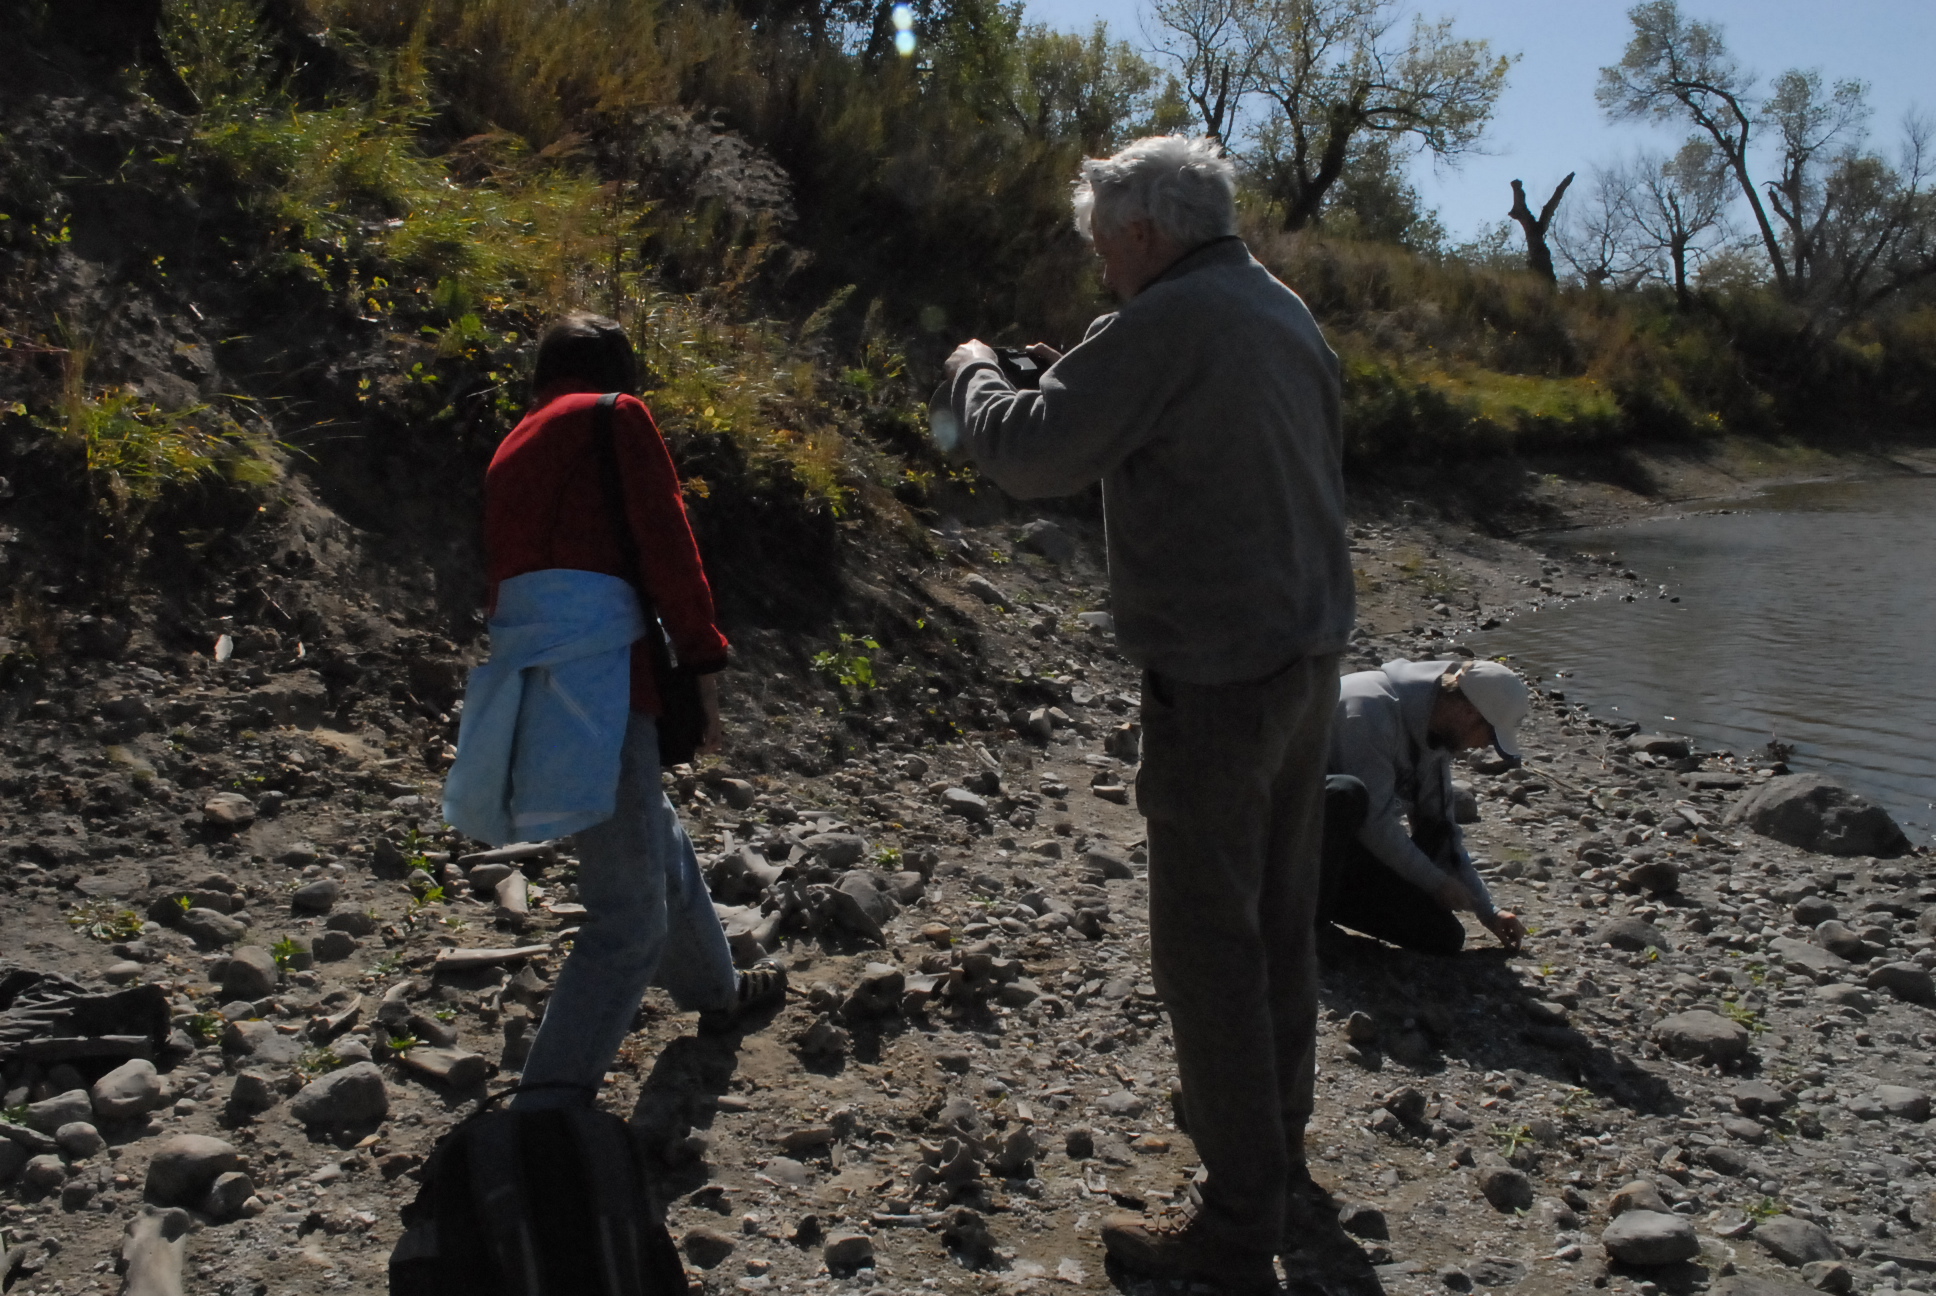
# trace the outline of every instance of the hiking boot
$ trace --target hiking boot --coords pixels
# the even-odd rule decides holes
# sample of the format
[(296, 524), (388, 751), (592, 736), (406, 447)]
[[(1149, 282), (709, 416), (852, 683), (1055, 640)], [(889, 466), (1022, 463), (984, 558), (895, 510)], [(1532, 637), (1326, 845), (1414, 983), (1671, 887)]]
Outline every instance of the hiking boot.
[(1241, 1251), (1206, 1236), (1196, 1222), (1173, 1219), (1152, 1222), (1142, 1216), (1111, 1216), (1100, 1231), (1108, 1258), (1124, 1269), (1145, 1277), (1192, 1281), (1216, 1286), (1229, 1296), (1259, 1296), (1280, 1291), (1272, 1256), (1265, 1253)]
[(764, 1011), (784, 1005), (788, 984), (786, 970), (776, 963), (762, 962), (738, 974), (736, 1003), (730, 1008), (704, 1010), (699, 1014), (698, 1027), (701, 1034), (719, 1034), (732, 1030)]
[(1293, 1291), (1320, 1290), (1328, 1296), (1382, 1296), (1383, 1289), (1375, 1270), (1362, 1247), (1343, 1229), (1336, 1201), (1301, 1168), (1292, 1177), (1287, 1190), (1282, 1259)]

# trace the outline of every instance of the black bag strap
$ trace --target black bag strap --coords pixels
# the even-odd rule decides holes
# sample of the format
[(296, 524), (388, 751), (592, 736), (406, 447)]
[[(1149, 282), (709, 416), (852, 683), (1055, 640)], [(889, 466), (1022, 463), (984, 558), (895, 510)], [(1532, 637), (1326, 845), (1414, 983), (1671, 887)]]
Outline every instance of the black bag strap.
[(620, 392), (603, 394), (593, 408), (593, 437), (596, 451), (603, 460), (601, 478), (609, 515), (616, 532), (621, 550), (631, 568), (633, 581), (648, 625), (653, 648), (655, 672), (662, 681), (677, 665), (676, 652), (645, 583), (642, 559), (626, 506), (624, 482), (617, 454), (613, 415)]

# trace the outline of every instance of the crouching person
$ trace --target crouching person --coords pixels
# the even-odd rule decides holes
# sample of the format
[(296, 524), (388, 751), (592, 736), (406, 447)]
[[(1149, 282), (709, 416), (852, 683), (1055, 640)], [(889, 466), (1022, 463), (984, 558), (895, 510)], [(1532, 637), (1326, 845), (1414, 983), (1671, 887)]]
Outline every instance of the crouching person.
[[(785, 972), (770, 964), (737, 973), (686, 831), (661, 787), (661, 727), (669, 679), (658, 679), (654, 658), (669, 658), (698, 676), (699, 752), (717, 751), (722, 739), (716, 676), (729, 656), (669, 452), (637, 390), (637, 362), (630, 342), (616, 322), (577, 313), (550, 326), (539, 343), (532, 409), (497, 450), (486, 475), (485, 532), (491, 604), (492, 657), (470, 679), (456, 760), (446, 784), (446, 817), (458, 829), (493, 844), (577, 834), (579, 898), (588, 911), (526, 1061), (515, 1106), (528, 1109), (589, 1102), (628, 1031), (647, 985), (659, 984), (682, 1009), (701, 1011), (701, 1029), (729, 1026), (744, 1013), (785, 999)], [(668, 651), (653, 650), (662, 625)]]
[(1494, 662), (1413, 662), (1400, 659), (1378, 669), (1344, 675), (1332, 731), (1318, 918), (1416, 951), (1448, 955), (1461, 950), (1465, 931), (1455, 913), (1470, 910), (1509, 950), (1519, 949), (1526, 927), (1514, 913), (1498, 910), (1466, 851), (1454, 811), (1451, 763), (1456, 752), (1491, 745), (1510, 761), (1520, 759), (1513, 733), (1530, 709), (1526, 686), (1511, 670)]

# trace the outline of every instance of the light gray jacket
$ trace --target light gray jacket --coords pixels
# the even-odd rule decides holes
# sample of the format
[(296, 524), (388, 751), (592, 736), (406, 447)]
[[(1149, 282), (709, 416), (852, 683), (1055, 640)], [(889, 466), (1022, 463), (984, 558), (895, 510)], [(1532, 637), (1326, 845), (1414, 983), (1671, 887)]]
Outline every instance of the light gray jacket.
[(1039, 390), (1016, 390), (992, 363), (970, 363), (957, 374), (947, 394), (967, 451), (994, 482), (1021, 499), (1065, 495), (1102, 480), (1114, 617), (1120, 644), (1132, 661), (1185, 682), (1217, 685), (1259, 679), (1304, 656), (1342, 652), (1354, 619), (1354, 593), (1343, 519), (1339, 364), (1306, 306), (1233, 236), (1192, 251), (1114, 314), (1095, 320), (1083, 341), (1043, 374)]
[(1466, 850), (1454, 811), (1450, 751), (1430, 745), (1427, 733), (1440, 677), (1456, 663), (1447, 661), (1419, 662), (1397, 659), (1376, 670), (1349, 673), (1340, 679), (1340, 698), (1334, 720), (1329, 771), (1359, 778), (1369, 794), (1369, 811), (1358, 838), (1365, 848), (1405, 880), (1432, 894), (1449, 873), (1419, 849), (1407, 827), (1444, 824), (1455, 869), (1452, 873), (1472, 896), (1483, 919), (1497, 911)]

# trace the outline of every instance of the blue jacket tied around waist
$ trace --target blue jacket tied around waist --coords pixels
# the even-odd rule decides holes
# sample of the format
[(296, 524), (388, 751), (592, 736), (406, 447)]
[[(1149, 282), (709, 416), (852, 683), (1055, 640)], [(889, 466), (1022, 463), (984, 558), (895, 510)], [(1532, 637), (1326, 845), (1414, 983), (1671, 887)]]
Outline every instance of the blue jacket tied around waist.
[(630, 645), (645, 634), (647, 624), (634, 588), (622, 578), (578, 570), (548, 568), (502, 581), (495, 614), (489, 622), (491, 658), (472, 672), (467, 685), (456, 760), (445, 783), (445, 820), (467, 835), (495, 845), (565, 836), (606, 820), (614, 813), (621, 749), (629, 716)]

